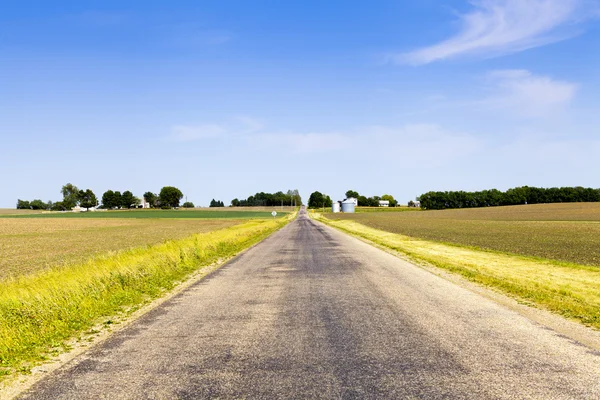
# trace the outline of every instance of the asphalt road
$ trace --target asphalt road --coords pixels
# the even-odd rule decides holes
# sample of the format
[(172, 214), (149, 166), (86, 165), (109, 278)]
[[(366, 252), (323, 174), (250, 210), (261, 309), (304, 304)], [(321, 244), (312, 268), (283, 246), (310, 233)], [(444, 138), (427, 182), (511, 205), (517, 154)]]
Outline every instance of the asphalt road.
[(600, 399), (600, 353), (567, 338), (481, 296), (301, 215), (298, 219), (268, 239), (102, 343), (37, 383), (23, 398), (34, 399), (87, 399), (304, 398), (351, 399), (355, 398), (496, 399)]

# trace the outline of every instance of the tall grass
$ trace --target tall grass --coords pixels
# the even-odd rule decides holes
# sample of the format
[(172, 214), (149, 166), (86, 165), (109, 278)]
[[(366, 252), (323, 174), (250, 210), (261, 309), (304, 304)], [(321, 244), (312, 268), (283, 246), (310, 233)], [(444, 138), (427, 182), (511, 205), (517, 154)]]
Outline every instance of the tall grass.
[(274, 220), (256, 220), (213, 232), (194, 235), (190, 237), (153, 246), (125, 251), (105, 257), (96, 258), (86, 263), (62, 267), (6, 281), (0, 281), (0, 375), (9, 375), (17, 369), (23, 369), (42, 359), (52, 349), (63, 345), (65, 341), (90, 328), (101, 320), (140, 305), (160, 295), (200, 268), (234, 255), (240, 251), (258, 242), (288, 222), (289, 218)]

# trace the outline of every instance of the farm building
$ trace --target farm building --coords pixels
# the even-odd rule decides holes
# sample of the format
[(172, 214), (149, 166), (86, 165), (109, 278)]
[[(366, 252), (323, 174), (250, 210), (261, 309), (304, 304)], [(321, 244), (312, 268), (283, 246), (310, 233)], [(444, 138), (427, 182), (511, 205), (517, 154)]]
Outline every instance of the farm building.
[(357, 204), (357, 199), (353, 198), (349, 198), (345, 200), (344, 200), (341, 205), (341, 211), (345, 213), (353, 213), (355, 212), (355, 208)]
[(379, 207), (388, 207), (390, 206), (390, 202), (387, 200), (379, 200)]
[(341, 205), (340, 202), (337, 201), (332, 203), (332, 212), (335, 213), (339, 213), (341, 209)]

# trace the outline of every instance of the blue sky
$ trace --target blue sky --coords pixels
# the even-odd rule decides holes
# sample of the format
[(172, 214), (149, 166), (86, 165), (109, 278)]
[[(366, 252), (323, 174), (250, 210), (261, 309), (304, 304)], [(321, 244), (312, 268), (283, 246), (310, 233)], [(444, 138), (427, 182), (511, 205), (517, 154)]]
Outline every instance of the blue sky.
[(14, 207), (17, 199), (60, 200), (59, 188), (68, 182), (94, 190), (98, 196), (108, 189), (133, 192), (137, 195), (169, 185), (178, 186), (196, 205), (207, 205), (212, 198), (228, 201), (264, 191), (299, 189), (305, 200), (316, 189), (340, 200), (349, 188), (368, 196), (392, 193), (402, 204), (429, 190), (456, 190), (505, 189), (521, 185), (600, 187), (599, 160), (600, 73), (600, 2), (596, 0), (508, 0), (252, 1), (14, 1), (3, 1), (0, 7), (0, 167), (3, 172), (0, 207)]

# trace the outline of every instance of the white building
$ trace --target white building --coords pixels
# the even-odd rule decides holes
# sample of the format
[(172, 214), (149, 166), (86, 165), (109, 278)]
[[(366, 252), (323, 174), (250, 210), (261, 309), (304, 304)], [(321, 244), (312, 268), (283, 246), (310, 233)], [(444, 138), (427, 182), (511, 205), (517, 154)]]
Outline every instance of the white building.
[(379, 200), (379, 207), (388, 207), (390, 206), (390, 202), (387, 200)]

